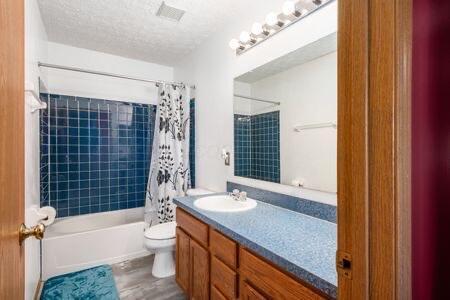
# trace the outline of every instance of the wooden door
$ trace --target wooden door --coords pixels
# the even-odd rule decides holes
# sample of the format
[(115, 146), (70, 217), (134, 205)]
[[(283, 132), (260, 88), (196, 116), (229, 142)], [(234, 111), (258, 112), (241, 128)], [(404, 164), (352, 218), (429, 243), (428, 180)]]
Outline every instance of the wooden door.
[(342, 267), (338, 268), (338, 299), (411, 299), (410, 198), (410, 133), (411, 37), (411, 0), (339, 0), (338, 49), (338, 254), (337, 260)]
[(209, 287), (210, 283), (209, 278), (210, 278), (209, 265), (209, 254), (208, 250), (199, 245), (196, 241), (190, 239), (190, 265), (191, 269), (190, 278), (190, 295), (191, 299), (196, 300), (204, 300), (209, 299)]
[(190, 239), (188, 235), (184, 231), (177, 227), (176, 232), (176, 280), (179, 286), (184, 290), (186, 294), (189, 294), (189, 288), (190, 266), (190, 253), (189, 255), (190, 247)]
[(240, 289), (241, 287), (241, 298), (239, 299), (246, 300), (267, 300), (270, 298), (267, 298), (256, 290), (255, 288), (251, 286), (252, 285), (245, 280), (240, 282), (242, 282)]
[(0, 5), (0, 299), (22, 300), (24, 296), (24, 252), (19, 245), (18, 230), (19, 226), (24, 220), (24, 1), (10, 0), (1, 0)]

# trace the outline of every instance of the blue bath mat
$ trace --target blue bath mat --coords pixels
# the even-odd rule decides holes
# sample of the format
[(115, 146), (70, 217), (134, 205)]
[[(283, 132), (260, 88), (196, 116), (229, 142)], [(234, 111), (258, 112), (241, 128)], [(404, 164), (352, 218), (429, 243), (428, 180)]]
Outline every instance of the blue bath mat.
[(111, 267), (108, 265), (103, 265), (97, 267), (53, 277), (45, 282), (41, 295), (41, 300), (67, 300), (80, 299), (84, 300), (88, 299), (93, 300), (115, 300), (119, 299), (112, 271)]

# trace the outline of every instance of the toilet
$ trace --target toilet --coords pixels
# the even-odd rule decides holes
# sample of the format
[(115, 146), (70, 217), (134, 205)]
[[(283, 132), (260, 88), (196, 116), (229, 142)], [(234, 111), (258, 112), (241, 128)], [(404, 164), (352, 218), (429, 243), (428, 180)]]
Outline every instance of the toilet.
[[(175, 249), (176, 239), (176, 222), (174, 221), (155, 225), (150, 227), (144, 231), (144, 245), (147, 250), (155, 254), (152, 271), (152, 275), (157, 278), (163, 278), (175, 275), (175, 266), (174, 255), (173, 253)], [(212, 193), (211, 191), (201, 188), (188, 190), (186, 194), (189, 196), (198, 196)]]

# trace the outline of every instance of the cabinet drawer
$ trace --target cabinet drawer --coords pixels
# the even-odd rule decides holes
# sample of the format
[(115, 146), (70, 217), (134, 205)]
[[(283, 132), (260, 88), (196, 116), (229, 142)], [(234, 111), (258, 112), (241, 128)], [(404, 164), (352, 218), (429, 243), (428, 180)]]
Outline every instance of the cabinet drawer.
[(195, 218), (183, 210), (177, 207), (176, 217), (177, 225), (179, 226), (193, 238), (197, 240), (201, 244), (206, 247), (208, 246), (208, 234), (209, 226)]
[(213, 229), (210, 229), (210, 247), (211, 253), (217, 257), (223, 262), (235, 270), (237, 267), (237, 252), (238, 250), (237, 243), (226, 237), (224, 235)]
[(227, 299), (218, 289), (213, 286), (211, 289), (211, 300), (227, 300)]
[(240, 299), (243, 300), (268, 300), (268, 298), (267, 298), (255, 289), (248, 281), (244, 280), (241, 283), (241, 295)]
[(212, 256), (211, 263), (211, 282), (212, 286), (216, 288), (228, 299), (235, 299), (237, 294), (237, 273), (227, 266), (216, 257)]
[(251, 281), (258, 284), (258, 288), (271, 298), (280, 299), (326, 299), (323, 297), (289, 276), (285, 274), (277, 268), (271, 265), (245, 249), (240, 248), (240, 270), (242, 275)]

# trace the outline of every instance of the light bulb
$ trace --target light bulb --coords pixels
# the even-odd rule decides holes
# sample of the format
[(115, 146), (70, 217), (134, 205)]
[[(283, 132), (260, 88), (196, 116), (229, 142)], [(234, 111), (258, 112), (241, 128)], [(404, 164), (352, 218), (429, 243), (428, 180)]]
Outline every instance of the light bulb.
[(266, 16), (265, 20), (267, 24), (267, 25), (272, 26), (276, 25), (278, 22), (278, 17), (275, 13), (271, 12)]
[(240, 41), (245, 44), (246, 43), (250, 40), (250, 36), (249, 32), (245, 31), (243, 31), (242, 33), (241, 31), (240, 37)]
[(254, 35), (261, 35), (259, 34), (263, 33), (263, 27), (261, 23), (256, 22), (252, 25), (252, 29), (251, 30)]
[(240, 46), (240, 42), (236, 39), (232, 39), (231, 41), (230, 39), (229, 45), (231, 49), (235, 50), (239, 48)]
[(285, 16), (289, 16), (294, 14), (296, 11), (296, 5), (294, 1), (290, 0), (289, 0), (285, 2), (282, 7), (282, 11)]

